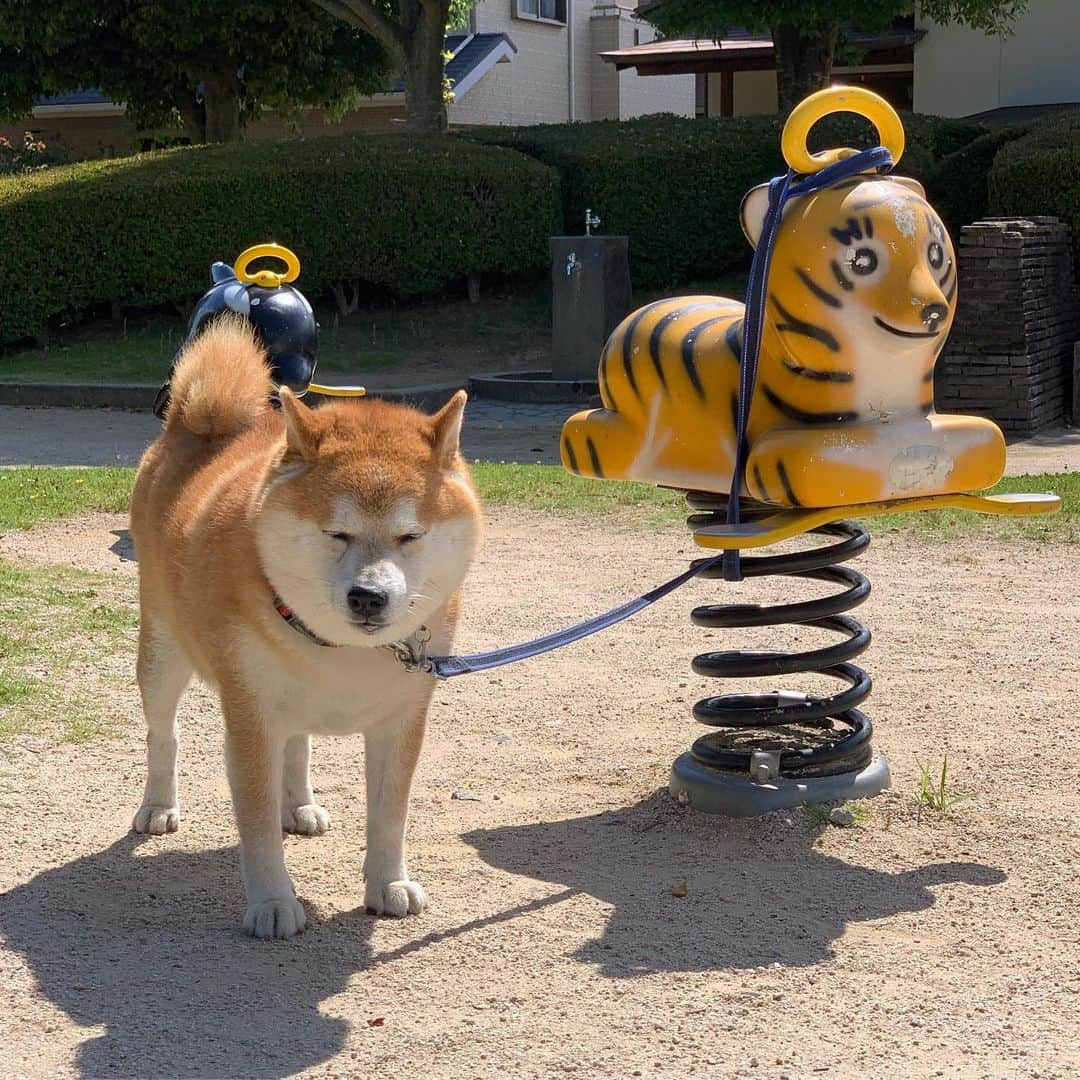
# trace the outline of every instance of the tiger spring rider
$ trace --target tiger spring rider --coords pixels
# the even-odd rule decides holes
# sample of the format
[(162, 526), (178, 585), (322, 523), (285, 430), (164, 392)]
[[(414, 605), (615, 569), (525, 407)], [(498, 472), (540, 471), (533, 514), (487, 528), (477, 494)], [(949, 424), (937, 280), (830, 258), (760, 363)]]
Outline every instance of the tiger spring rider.
[[(781, 574), (835, 583), (842, 591), (824, 598), (775, 606), (707, 605), (693, 610), (693, 623), (714, 628), (800, 624), (840, 633), (842, 641), (806, 652), (706, 652), (692, 661), (696, 674), (724, 678), (815, 672), (838, 679), (843, 689), (828, 698), (790, 691), (712, 696), (694, 706), (695, 718), (714, 729), (674, 762), (670, 787), (680, 799), (707, 811), (744, 815), (802, 803), (874, 794), (889, 785), (888, 765), (870, 750), (871, 720), (857, 707), (870, 692), (870, 677), (850, 661), (869, 646), (870, 632), (847, 613), (869, 595), (868, 579), (842, 564), (867, 548), (870, 534), (846, 517), (953, 507), (993, 514), (1048, 513), (1061, 507), (1056, 495), (971, 495), (998, 482), (1006, 464), (1002, 432), (988, 419), (934, 411), (933, 370), (956, 313), (957, 271), (952, 242), (918, 182), (888, 172), (902, 154), (905, 136), (898, 115), (882, 98), (862, 88), (831, 88), (807, 97), (791, 114), (781, 139), (789, 174), (750, 191), (742, 203), (742, 226), (755, 251), (746, 305), (720, 296), (688, 296), (654, 302), (629, 315), (611, 335), (599, 360), (600, 407), (569, 418), (561, 442), (563, 465), (581, 476), (647, 482), (687, 491), (696, 544), (731, 553), (701, 576), (732, 578)], [(883, 146), (862, 153), (845, 148), (810, 155), (805, 142), (814, 122), (837, 110), (857, 113), (874, 123)], [(739, 549), (762, 547), (807, 532), (835, 540), (814, 550), (740, 559)]]

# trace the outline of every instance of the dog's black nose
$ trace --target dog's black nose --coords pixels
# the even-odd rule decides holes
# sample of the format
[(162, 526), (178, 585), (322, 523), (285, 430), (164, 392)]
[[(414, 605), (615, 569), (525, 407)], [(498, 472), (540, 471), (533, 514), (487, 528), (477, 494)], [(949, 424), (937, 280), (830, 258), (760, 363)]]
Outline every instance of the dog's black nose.
[(356, 617), (369, 618), (379, 615), (388, 605), (388, 596), (383, 590), (354, 586), (349, 589), (347, 596), (347, 602), (350, 610)]

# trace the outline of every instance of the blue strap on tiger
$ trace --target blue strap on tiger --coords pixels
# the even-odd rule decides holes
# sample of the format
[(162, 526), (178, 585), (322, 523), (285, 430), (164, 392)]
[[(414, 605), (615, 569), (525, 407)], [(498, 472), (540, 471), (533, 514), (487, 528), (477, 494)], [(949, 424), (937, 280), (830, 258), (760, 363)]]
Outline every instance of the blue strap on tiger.
[[(726, 520), (728, 524), (740, 524), (740, 493), (743, 485), (749, 448), (746, 439), (746, 430), (754, 392), (764, 319), (769, 271), (775, 244), (785, 205), (789, 199), (821, 190), (849, 177), (863, 173), (888, 171), (894, 163), (891, 153), (885, 147), (880, 146), (858, 153), (799, 180), (792, 170), (771, 180), (769, 186), (769, 205), (752, 262), (745, 302), (744, 330), (740, 359), (740, 378), (736, 413), (735, 456)], [(722, 557), (723, 577), (729, 581), (742, 581), (740, 551), (728, 550)]]

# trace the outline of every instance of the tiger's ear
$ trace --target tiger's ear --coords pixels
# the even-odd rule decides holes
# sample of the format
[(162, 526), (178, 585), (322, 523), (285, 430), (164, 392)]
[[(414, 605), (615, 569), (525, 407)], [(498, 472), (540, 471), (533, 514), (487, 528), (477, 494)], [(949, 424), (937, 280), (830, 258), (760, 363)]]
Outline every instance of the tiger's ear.
[(765, 218), (769, 205), (769, 183), (754, 187), (744, 198), (741, 205), (740, 216), (743, 231), (752, 247), (756, 248), (761, 234)]
[(896, 183), (909, 189), (921, 198), (926, 200), (926, 193), (922, 184), (918, 181), (908, 177), (892, 175), (887, 177), (889, 182)]

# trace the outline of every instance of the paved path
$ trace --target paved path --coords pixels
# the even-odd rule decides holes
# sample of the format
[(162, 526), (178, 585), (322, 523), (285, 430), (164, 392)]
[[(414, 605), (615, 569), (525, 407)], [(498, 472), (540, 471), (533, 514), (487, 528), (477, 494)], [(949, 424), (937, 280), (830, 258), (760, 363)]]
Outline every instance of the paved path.
[[(161, 427), (151, 414), (97, 409), (36, 409), (0, 406), (0, 466), (27, 464), (46, 465), (133, 465)], [(463, 432), (463, 444), (468, 460), (558, 463), (558, 437), (564, 420), (576, 410), (574, 405), (541, 405), (498, 402), (473, 398), (468, 404)], [(1009, 445), (1008, 475), (1080, 471), (1080, 429), (1066, 429)]]
[[(136, 465), (143, 450), (160, 432), (160, 422), (149, 413), (93, 409), (43, 409), (0, 406), (0, 466), (23, 465)], [(507, 403), (473, 399), (468, 403), (463, 433), (463, 447), (469, 460), (558, 463), (558, 437), (564, 420), (578, 408), (573, 405), (542, 405)]]

